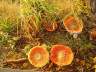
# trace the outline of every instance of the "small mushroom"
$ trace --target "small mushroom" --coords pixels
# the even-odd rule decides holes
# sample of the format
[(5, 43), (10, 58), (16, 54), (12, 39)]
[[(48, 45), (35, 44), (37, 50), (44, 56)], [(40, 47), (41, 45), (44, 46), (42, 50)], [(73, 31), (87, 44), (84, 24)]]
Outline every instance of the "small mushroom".
[(70, 47), (63, 45), (58, 45), (60, 44), (56, 45), (53, 45), (51, 49), (51, 53), (50, 58), (53, 63), (59, 65), (59, 66), (63, 66), (71, 64), (73, 60), (74, 56), (72, 51)]
[(77, 38), (78, 34), (82, 32), (83, 27), (83, 23), (82, 20), (79, 19), (74, 17), (75, 16), (70, 16), (66, 18), (63, 22), (64, 25), (66, 30), (71, 34), (72, 34), (74, 38)]
[(42, 21), (44, 22), (42, 22), (45, 29), (49, 32), (55, 31), (56, 30), (58, 26), (56, 21), (51, 21), (51, 22), (44, 20)]
[(96, 41), (96, 27), (94, 27), (90, 32), (90, 40), (92, 40)]
[(28, 59), (31, 64), (36, 67), (42, 67), (46, 65), (49, 61), (49, 54), (47, 50), (41, 46), (36, 46), (31, 49), (30, 50), (28, 55)]

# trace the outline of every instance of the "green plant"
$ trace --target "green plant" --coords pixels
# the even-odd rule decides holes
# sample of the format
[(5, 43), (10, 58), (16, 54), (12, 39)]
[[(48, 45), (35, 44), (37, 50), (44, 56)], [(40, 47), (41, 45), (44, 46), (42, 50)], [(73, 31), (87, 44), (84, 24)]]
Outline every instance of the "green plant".
[(4, 47), (5, 49), (5, 47), (8, 48), (13, 49), (14, 51), (15, 47), (15, 44), (18, 39), (18, 37), (14, 37), (10, 35), (9, 36), (7, 32), (0, 31), (0, 48)]
[(8, 35), (2, 32), (0, 32), (0, 46), (1, 46), (6, 44), (8, 39)]
[(4, 31), (5, 32), (11, 32), (13, 28), (14, 25), (10, 22), (6, 20), (0, 20), (0, 30)]
[(28, 54), (28, 53), (32, 47), (31, 48), (31, 44), (30, 46), (29, 44), (25, 46), (24, 48), (24, 52), (27, 56)]

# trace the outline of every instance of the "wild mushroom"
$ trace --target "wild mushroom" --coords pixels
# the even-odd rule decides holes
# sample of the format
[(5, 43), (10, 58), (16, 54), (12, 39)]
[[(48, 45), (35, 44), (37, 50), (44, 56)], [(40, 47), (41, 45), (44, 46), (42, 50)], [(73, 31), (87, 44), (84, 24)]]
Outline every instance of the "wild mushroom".
[(51, 32), (56, 30), (58, 26), (57, 27), (57, 22), (55, 21), (51, 21), (51, 22), (44, 20), (42, 22), (44, 27), (47, 31)]
[(92, 40), (96, 41), (96, 27), (94, 27), (90, 32), (90, 40)]
[(70, 16), (66, 18), (63, 22), (64, 25), (66, 30), (71, 34), (72, 34), (74, 38), (77, 38), (78, 34), (82, 32), (83, 27), (83, 23), (82, 20), (79, 19), (74, 17), (75, 16)]
[(58, 45), (60, 44), (57, 45), (53, 45), (51, 49), (51, 53), (50, 58), (53, 63), (58, 65), (61, 66), (67, 65), (72, 64), (70, 63), (74, 60), (73, 59), (74, 56), (72, 51), (70, 47), (69, 49), (69, 47), (64, 45)]
[(31, 64), (36, 67), (42, 67), (46, 65), (48, 63), (49, 59), (49, 55), (48, 51), (44, 48), (40, 46), (36, 46), (31, 49), (30, 50), (28, 55), (28, 59)]

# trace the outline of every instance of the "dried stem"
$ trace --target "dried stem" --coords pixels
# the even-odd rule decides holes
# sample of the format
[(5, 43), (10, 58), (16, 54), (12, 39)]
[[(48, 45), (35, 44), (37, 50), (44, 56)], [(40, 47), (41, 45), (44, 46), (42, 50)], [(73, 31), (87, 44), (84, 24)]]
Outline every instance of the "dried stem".
[(4, 64), (8, 63), (6, 64), (11, 63), (20, 63), (24, 62), (28, 60), (27, 58), (20, 58), (22, 59), (12, 60), (8, 60), (3, 62)]

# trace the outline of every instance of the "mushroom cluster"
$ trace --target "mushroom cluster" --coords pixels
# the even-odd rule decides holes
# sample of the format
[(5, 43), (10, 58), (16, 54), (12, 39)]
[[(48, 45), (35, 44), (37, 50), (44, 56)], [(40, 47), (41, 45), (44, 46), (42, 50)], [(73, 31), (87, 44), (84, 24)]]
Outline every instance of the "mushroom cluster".
[(70, 47), (64, 45), (56, 44), (58, 45), (53, 45), (50, 51), (50, 55), (49, 57), (49, 53), (46, 49), (46, 48), (41, 47), (43, 46), (36, 46), (31, 49), (30, 50), (28, 54), (28, 59), (31, 64), (36, 67), (42, 67), (46, 65), (49, 61), (50, 58), (51, 62), (59, 66), (62, 66), (71, 64), (73, 60), (74, 56), (72, 51)]

